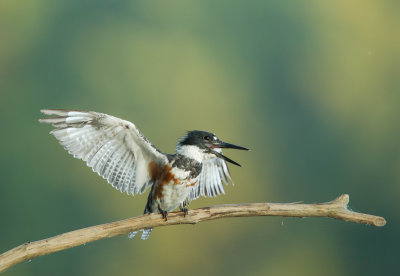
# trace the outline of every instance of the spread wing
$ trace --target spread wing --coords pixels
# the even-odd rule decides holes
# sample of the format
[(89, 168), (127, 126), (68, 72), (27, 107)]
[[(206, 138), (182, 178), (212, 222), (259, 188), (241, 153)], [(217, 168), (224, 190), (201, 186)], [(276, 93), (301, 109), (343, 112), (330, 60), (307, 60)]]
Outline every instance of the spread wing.
[(45, 118), (38, 121), (51, 124), (56, 128), (49, 133), (54, 135), (65, 149), (76, 158), (82, 159), (91, 168), (110, 183), (114, 188), (132, 195), (143, 192), (152, 185), (151, 177), (148, 170), (150, 162), (155, 162), (156, 164), (163, 165), (167, 163), (167, 157), (146, 139), (133, 123), (108, 115), (100, 113), (88, 111), (58, 110), (53, 110), (47, 109), (40, 112), (54, 117)]
[[(226, 163), (225, 161), (216, 157), (204, 160), (202, 164), (202, 169), (198, 181), (192, 190), (187, 198), (189, 202), (198, 198), (201, 196), (207, 197), (212, 197), (217, 196), (221, 194), (225, 194), (223, 183), (227, 185), (229, 180), (233, 183)], [(223, 151), (219, 149), (214, 149), (221, 152)]]

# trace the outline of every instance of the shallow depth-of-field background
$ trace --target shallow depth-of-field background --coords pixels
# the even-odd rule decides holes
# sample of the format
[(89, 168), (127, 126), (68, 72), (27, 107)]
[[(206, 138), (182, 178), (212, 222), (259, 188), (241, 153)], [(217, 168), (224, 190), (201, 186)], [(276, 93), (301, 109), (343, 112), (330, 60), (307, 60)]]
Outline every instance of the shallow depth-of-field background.
[(51, 127), (37, 123), (40, 108), (62, 108), (100, 111), (132, 121), (162, 151), (173, 153), (177, 139), (187, 130), (198, 129), (213, 131), (223, 140), (251, 148), (251, 152), (225, 151), (226, 155), (242, 164), (242, 168), (230, 166), (236, 186), (226, 186), (226, 196), (195, 201), (190, 208), (215, 204), (253, 202), (319, 202), (328, 201), (343, 193), (350, 193), (350, 209), (384, 216), (389, 222), (384, 228), (377, 228), (328, 219), (248, 218), (212, 221), (193, 226), (177, 226), (155, 229), (148, 241), (128, 240), (126, 235), (93, 243), (39, 258), (13, 267), (4, 275), (394, 275), (399, 272), (400, 142), (400, 69), (400, 1), (315, 1), (98, 1), (2, 0), (0, 4), (0, 220), (0, 251), (5, 251), (24, 242), (38, 240), (76, 229), (139, 215), (143, 212), (147, 194), (133, 198), (115, 190), (81, 161), (72, 159), (49, 133)]

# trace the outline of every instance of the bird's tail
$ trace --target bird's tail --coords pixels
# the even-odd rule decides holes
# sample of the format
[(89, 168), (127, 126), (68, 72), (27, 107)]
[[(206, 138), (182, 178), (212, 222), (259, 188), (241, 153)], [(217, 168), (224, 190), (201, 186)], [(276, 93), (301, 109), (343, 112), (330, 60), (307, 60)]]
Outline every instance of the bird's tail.
[[(147, 240), (150, 235), (151, 231), (152, 233), (153, 228), (147, 228), (139, 231), (142, 231), (141, 239), (143, 240)], [(135, 232), (130, 232), (128, 236), (130, 239), (134, 238), (137, 233), (139, 232), (137, 231), (133, 231)]]
[[(153, 203), (153, 199), (152, 194), (153, 196), (154, 182), (151, 189), (151, 190), (148, 196), (148, 200), (145, 207), (144, 214), (150, 214), (155, 212), (152, 207), (154, 205)], [(142, 231), (141, 239), (143, 240), (147, 240), (151, 233), (153, 229), (154, 228), (146, 228), (139, 231)], [(134, 232), (130, 232), (128, 236), (130, 239), (134, 238), (138, 231), (137, 231), (132, 231)]]
[[(139, 231), (142, 231), (141, 239), (143, 240), (147, 240), (151, 233), (153, 229), (154, 228), (146, 228)], [(150, 202), (152, 201), (151, 195), (152, 193), (151, 191), (148, 198), (148, 201), (145, 208), (144, 213), (144, 214), (148, 214), (152, 213), (151, 206)], [(137, 231), (132, 231), (134, 232), (130, 232), (128, 236), (130, 240), (131, 239), (134, 238), (138, 231)], [(154, 186), (155, 185), (153, 185), (152, 190)]]

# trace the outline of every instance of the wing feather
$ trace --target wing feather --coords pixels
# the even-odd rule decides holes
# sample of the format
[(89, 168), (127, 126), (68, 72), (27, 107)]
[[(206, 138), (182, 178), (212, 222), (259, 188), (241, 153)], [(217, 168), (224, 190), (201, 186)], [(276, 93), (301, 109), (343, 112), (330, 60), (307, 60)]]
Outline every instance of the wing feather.
[(56, 128), (50, 132), (71, 155), (86, 162), (89, 167), (109, 182), (114, 188), (132, 195), (143, 192), (152, 185), (151, 178), (147, 169), (149, 162), (153, 161), (161, 165), (165, 165), (168, 161), (166, 155), (158, 150), (136, 127), (133, 123), (105, 114), (89, 111), (59, 110), (46, 109), (40, 111), (46, 115), (55, 116), (42, 119), (39, 122), (51, 124)]
[(202, 165), (202, 169), (198, 179), (198, 181), (191, 191), (188, 197), (189, 202), (198, 198), (201, 196), (207, 197), (212, 197), (217, 196), (221, 194), (225, 194), (224, 186), (223, 184), (227, 185), (230, 181), (233, 184), (228, 168), (224, 160), (216, 157), (204, 160)]

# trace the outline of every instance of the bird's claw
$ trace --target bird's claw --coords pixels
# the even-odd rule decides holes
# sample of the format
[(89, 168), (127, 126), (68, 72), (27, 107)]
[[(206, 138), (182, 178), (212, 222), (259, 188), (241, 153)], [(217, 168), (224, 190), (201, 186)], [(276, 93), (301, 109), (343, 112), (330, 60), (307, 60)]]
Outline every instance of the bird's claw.
[(162, 210), (160, 205), (158, 205), (158, 209), (162, 216), (165, 220), (166, 221), (167, 221), (168, 211)]
[(168, 212), (163, 210), (160, 210), (161, 216), (162, 214), (163, 220), (164, 218), (166, 222), (168, 219), (167, 220), (168, 214)]
[(185, 218), (188, 213), (188, 208), (184, 207), (179, 209), (184, 213), (184, 216)]

